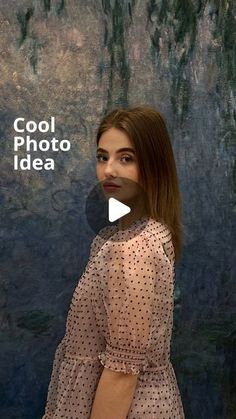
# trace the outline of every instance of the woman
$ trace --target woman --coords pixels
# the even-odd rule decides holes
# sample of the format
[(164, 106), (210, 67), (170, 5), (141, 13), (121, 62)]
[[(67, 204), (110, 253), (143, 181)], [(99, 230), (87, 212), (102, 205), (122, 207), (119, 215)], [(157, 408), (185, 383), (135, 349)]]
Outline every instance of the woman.
[[(173, 297), (175, 277), (175, 261), (180, 258), (181, 248), (181, 225), (180, 220), (181, 200), (174, 157), (167, 129), (163, 118), (159, 112), (147, 105), (128, 109), (115, 109), (102, 120), (97, 133), (97, 175), (107, 198), (112, 196), (131, 206), (132, 211), (120, 219), (118, 225), (104, 228), (93, 240), (88, 264), (74, 292), (66, 324), (66, 332), (56, 351), (48, 394), (44, 419), (60, 418), (71, 419), (184, 419), (184, 412), (175, 374), (170, 359), (170, 345), (173, 321)], [(146, 194), (145, 200), (143, 193), (144, 189)]]

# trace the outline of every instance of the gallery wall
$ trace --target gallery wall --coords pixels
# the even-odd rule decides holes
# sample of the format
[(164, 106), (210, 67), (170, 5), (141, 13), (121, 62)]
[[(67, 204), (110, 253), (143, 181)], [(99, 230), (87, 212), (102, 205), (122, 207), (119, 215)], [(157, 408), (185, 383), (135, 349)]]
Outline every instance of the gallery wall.
[[(0, 337), (1, 347), (0, 370), (0, 417), (7, 419), (39, 419), (43, 413), (55, 350), (64, 333), (67, 312), (72, 294), (87, 261), (89, 246), (94, 234), (87, 222), (85, 211), (86, 197), (95, 183), (95, 140), (96, 128), (103, 115), (113, 108), (148, 104), (160, 110), (165, 116), (175, 156), (183, 202), (184, 247), (181, 260), (176, 267), (174, 326), (172, 341), (172, 362), (175, 369), (187, 419), (236, 419), (236, 374), (235, 347), (236, 343), (235, 238), (236, 169), (235, 162), (236, 127), (235, 114), (236, 62), (235, 36), (236, 30), (236, 3), (232, 0), (196, 1), (120, 0), (9, 0), (0, 2), (0, 71), (1, 231), (1, 260)], [(54, 159), (54, 170), (39, 170), (32, 168), (15, 170), (13, 156), (17, 154), (19, 160), (26, 158), (27, 150), (22, 145), (16, 153), (14, 147), (14, 120), (20, 117), (27, 121), (48, 121), (55, 117), (55, 137), (58, 141), (69, 140), (72, 147), (67, 151), (31, 151), (31, 158)], [(34, 132), (30, 138), (51, 140), (52, 134)]]

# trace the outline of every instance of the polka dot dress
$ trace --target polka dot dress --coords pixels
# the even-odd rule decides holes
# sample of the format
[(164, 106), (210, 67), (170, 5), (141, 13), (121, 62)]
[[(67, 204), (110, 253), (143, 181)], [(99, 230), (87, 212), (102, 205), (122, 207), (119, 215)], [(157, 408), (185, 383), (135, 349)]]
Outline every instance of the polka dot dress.
[(117, 226), (105, 227), (93, 241), (88, 263), (74, 291), (67, 318), (65, 335), (56, 350), (48, 392), (45, 413), (42, 419), (89, 419), (97, 386), (104, 367), (128, 374), (138, 374), (137, 387), (126, 419), (185, 419), (183, 407), (174, 370), (170, 361), (170, 345), (173, 322), (173, 296), (175, 276), (174, 263), (174, 250), (169, 229), (163, 224), (151, 218), (142, 217), (124, 230), (119, 230)]

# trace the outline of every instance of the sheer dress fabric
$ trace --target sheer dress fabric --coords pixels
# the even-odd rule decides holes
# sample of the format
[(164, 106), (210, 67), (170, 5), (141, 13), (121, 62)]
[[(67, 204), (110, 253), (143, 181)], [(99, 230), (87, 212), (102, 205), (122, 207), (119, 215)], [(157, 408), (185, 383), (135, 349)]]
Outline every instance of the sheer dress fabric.
[(174, 251), (170, 231), (166, 226), (155, 220), (143, 217), (124, 230), (119, 230), (117, 226), (104, 228), (92, 243), (88, 263), (74, 291), (67, 318), (65, 335), (56, 349), (48, 392), (45, 413), (42, 419), (89, 419), (96, 390), (103, 368), (130, 374), (138, 374), (137, 387), (126, 419), (184, 419), (184, 412), (176, 377), (170, 358), (170, 345), (173, 322), (173, 296), (175, 280)]

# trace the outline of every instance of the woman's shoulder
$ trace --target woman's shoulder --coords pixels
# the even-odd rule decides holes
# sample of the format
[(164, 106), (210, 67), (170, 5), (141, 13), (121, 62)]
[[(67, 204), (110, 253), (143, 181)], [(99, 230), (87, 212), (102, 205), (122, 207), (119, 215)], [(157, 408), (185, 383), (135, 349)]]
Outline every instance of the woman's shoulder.
[(109, 226), (102, 228), (92, 241), (90, 253), (90, 258), (98, 255), (101, 249), (104, 258), (108, 254), (109, 256), (113, 255), (117, 257), (119, 255), (128, 259), (129, 259), (129, 254), (132, 258), (134, 253), (138, 255), (149, 257), (157, 254), (157, 252), (164, 256), (168, 256), (169, 261), (174, 262), (174, 251), (171, 233), (167, 225), (161, 222), (151, 218), (150, 218), (143, 224), (136, 223), (129, 229), (122, 231), (117, 230), (117, 226)]
[(175, 254), (173, 241), (171, 232), (168, 226), (164, 223), (153, 219), (149, 219), (149, 222), (146, 227), (142, 233), (146, 240), (151, 246), (153, 248), (158, 249), (159, 247), (161, 253), (167, 257), (169, 261), (173, 264), (175, 263)]
[(140, 233), (143, 237), (147, 244), (154, 253), (158, 252), (164, 256), (162, 257), (166, 257), (173, 265), (175, 262), (175, 254), (173, 241), (171, 232), (168, 226), (164, 223), (151, 218), (147, 224), (145, 229)]
[(144, 239), (150, 239), (152, 238), (161, 241), (161, 243), (165, 243), (171, 240), (172, 236), (170, 231), (167, 225), (162, 222), (152, 218), (143, 217), (141, 220), (138, 220), (131, 224), (131, 226), (124, 230), (118, 230), (117, 225), (111, 226), (107, 226), (101, 229), (97, 235), (94, 239), (94, 243), (96, 243), (100, 245), (109, 240), (116, 242), (128, 242), (129, 240), (140, 241)]
[[(118, 230), (116, 226), (109, 226), (102, 228), (92, 241), (91, 248), (91, 254), (94, 255), (102, 248), (108, 251), (114, 247), (129, 249), (129, 246), (147, 245), (148, 247), (151, 243), (155, 248), (161, 246), (165, 246), (166, 243), (172, 243), (172, 238), (171, 233), (168, 227), (163, 223), (152, 218), (148, 218), (148, 220), (142, 219), (142, 222), (135, 222), (131, 227), (126, 230)], [(104, 243), (106, 246), (104, 247)]]
[(162, 243), (164, 243), (169, 242), (172, 238), (172, 236), (170, 230), (168, 226), (162, 222), (154, 219), (153, 218), (149, 218), (148, 222), (145, 227), (141, 232), (140, 235), (144, 236), (146, 239), (151, 238), (158, 241), (158, 240)]

